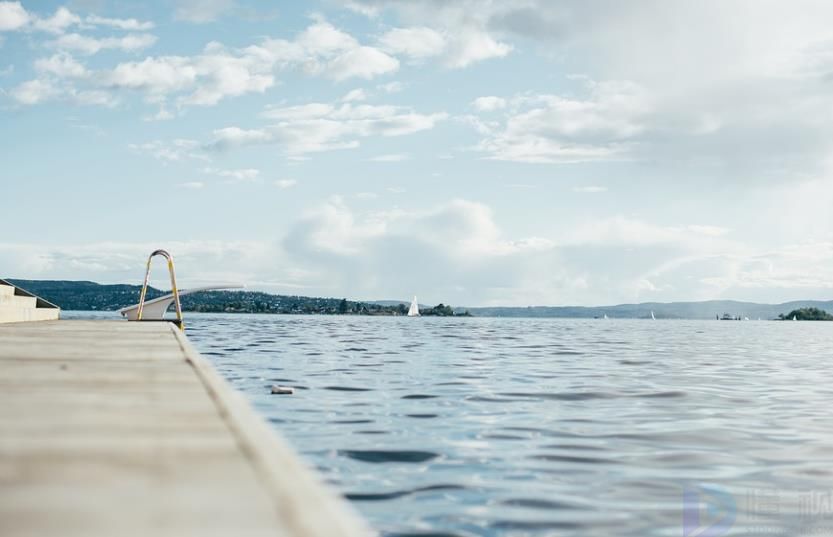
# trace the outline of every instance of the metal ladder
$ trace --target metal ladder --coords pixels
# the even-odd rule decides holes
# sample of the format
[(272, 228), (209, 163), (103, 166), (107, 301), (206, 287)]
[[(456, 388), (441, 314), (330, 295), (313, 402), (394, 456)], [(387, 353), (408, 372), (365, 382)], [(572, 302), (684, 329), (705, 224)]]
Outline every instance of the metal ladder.
[(151, 253), (147, 261), (146, 272), (138, 306), (137, 320), (142, 321), (143, 312), (149, 280), (151, 265), (153, 257), (159, 255), (167, 259), (168, 268), (170, 277), (176, 312), (176, 320), (168, 320), (168, 322), (172, 322), (178, 326), (183, 331), (185, 327), (181, 307), (178, 288), (177, 289), (174, 263), (173, 258), (170, 253), (163, 249), (158, 249)]

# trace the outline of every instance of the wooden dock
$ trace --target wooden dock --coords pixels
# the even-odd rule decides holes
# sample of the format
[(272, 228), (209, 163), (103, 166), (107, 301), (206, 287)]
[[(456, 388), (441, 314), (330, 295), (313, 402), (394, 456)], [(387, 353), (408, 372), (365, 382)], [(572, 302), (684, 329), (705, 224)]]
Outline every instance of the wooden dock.
[(0, 325), (0, 534), (4, 537), (56, 536), (69, 537), (300, 536), (325, 537), (369, 535), (366, 525), (298, 457), (189, 344), (186, 337), (168, 323), (101, 321), (49, 321)]

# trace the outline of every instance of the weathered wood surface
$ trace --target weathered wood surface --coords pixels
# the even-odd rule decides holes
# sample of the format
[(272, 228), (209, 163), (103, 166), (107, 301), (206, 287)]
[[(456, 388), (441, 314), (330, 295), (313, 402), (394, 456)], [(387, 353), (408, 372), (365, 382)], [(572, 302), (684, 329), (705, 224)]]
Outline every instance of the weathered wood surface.
[(134, 323), (111, 321), (50, 321), (0, 325), (0, 533), (3, 537), (32, 536), (179, 536), (339, 536), (368, 535), (367, 529), (342, 500), (331, 493), (239, 395), (222, 380), (210, 364), (193, 350), (185, 337), (167, 323)]

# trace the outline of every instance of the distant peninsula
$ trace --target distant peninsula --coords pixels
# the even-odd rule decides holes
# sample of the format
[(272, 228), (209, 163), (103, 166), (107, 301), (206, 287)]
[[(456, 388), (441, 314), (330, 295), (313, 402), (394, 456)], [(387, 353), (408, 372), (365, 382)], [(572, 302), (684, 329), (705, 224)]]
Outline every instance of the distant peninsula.
[(779, 315), (779, 320), (824, 321), (833, 321), (833, 316), (826, 311), (815, 307), (811, 307), (807, 308), (800, 308), (791, 311), (785, 315), (783, 314)]
[[(727, 300), (713, 300), (696, 302), (651, 302), (605, 306), (454, 307), (442, 304), (432, 307), (420, 306), (421, 314), (427, 316), (525, 317), (538, 318), (607, 318), (650, 319), (652, 311), (657, 319), (695, 319), (714, 320), (716, 316), (727, 315), (732, 318), (757, 320), (790, 319), (795, 316), (797, 320), (814, 320), (819, 315), (812, 310), (833, 311), (833, 301), (804, 300), (775, 304), (766, 304)], [(359, 301), (342, 298), (322, 298), (244, 291), (210, 291), (184, 296), (182, 302), (184, 311), (222, 313), (338, 314), (353, 315), (403, 315), (407, 313), (408, 301), (385, 300), (373, 301)], [(123, 284), (107, 285), (86, 281), (26, 280), (6, 278), (11, 282), (68, 310), (83, 310), (112, 311), (138, 302), (140, 286)], [(150, 299), (160, 296), (166, 292), (152, 288), (147, 292)]]
[[(372, 302), (352, 301), (345, 298), (324, 298), (269, 294), (261, 291), (209, 291), (190, 294), (182, 297), (183, 311), (213, 313), (321, 314), (364, 315), (395, 316), (407, 314), (409, 304), (405, 302)], [(139, 285), (118, 284), (108, 285), (87, 281), (65, 281), (6, 279), (10, 282), (57, 305), (65, 310), (92, 311), (113, 311), (137, 303), (141, 289)], [(440, 303), (432, 307), (420, 306), (420, 314), (424, 316), (469, 316), (470, 312)], [(148, 301), (163, 295), (168, 292), (149, 287), (147, 295)]]

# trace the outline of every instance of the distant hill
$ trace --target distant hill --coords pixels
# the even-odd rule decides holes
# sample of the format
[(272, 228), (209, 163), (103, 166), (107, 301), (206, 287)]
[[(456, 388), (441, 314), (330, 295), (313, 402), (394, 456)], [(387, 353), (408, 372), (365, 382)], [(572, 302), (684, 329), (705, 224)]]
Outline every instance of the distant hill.
[[(184, 311), (207, 312), (312, 314), (406, 315), (409, 304), (397, 302), (382, 304), (347, 300), (343, 298), (327, 298), (281, 295), (244, 290), (240, 291), (206, 291), (182, 296), (182, 307)], [(57, 305), (65, 310), (96, 311), (112, 311), (137, 303), (141, 292), (141, 286), (122, 284), (104, 285), (88, 281), (65, 281), (6, 279), (10, 282)], [(455, 314), (453, 309), (441, 304), (432, 308), (424, 308), (422, 315), (448, 316)], [(168, 293), (149, 286), (147, 296), (149, 300)], [(463, 311), (456, 315), (465, 315)]]
[(652, 310), (658, 319), (712, 319), (727, 312), (731, 316), (747, 317), (751, 319), (775, 319), (781, 314), (803, 308), (817, 308), (833, 312), (833, 301), (816, 301), (812, 300), (787, 302), (780, 304), (765, 304), (726, 300), (713, 300), (715, 301), (658, 303), (653, 302), (592, 307), (563, 306), (557, 307), (538, 306), (534, 307), (502, 307), (468, 308), (471, 314), (477, 316), (594, 318), (606, 315), (610, 318), (650, 318)]
[[(563, 306), (449, 308), (442, 305), (431, 308), (420, 306), (423, 315), (448, 315), (452, 312), (459, 315), (469, 311), (473, 316), (492, 317), (523, 317), (600, 318), (606, 315), (610, 318), (650, 318), (652, 310), (658, 319), (714, 319), (716, 315), (728, 314), (733, 317), (756, 319), (775, 319), (788, 312), (808, 308), (833, 311), (833, 301), (795, 301), (778, 304), (768, 304), (723, 300), (716, 301), (625, 304), (593, 307)], [(244, 290), (240, 291), (207, 291), (184, 296), (182, 302), (184, 311), (254, 313), (402, 315), (406, 313), (410, 301), (385, 300), (381, 301), (351, 301), (341, 298), (327, 298), (281, 295)], [(141, 289), (139, 285), (116, 284), (104, 285), (87, 281), (64, 281), (8, 279), (13, 283), (67, 310), (114, 310), (136, 303)], [(148, 300), (166, 293), (151, 287), (148, 291)]]
[[(109, 285), (102, 285), (88, 281), (65, 281), (6, 279), (11, 283), (45, 299), (66, 310), (99, 310), (103, 311), (116, 310), (122, 307), (134, 304), (138, 301), (141, 286), (121, 284)], [(161, 291), (152, 287), (148, 289), (147, 300), (166, 294)]]

